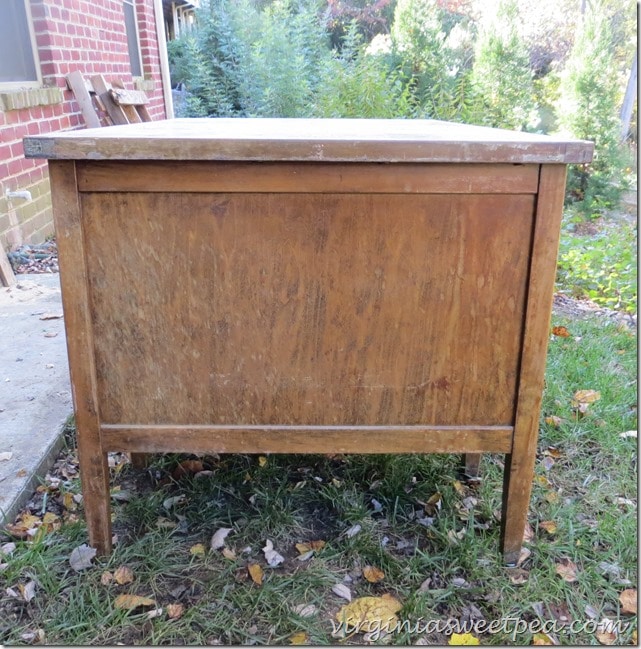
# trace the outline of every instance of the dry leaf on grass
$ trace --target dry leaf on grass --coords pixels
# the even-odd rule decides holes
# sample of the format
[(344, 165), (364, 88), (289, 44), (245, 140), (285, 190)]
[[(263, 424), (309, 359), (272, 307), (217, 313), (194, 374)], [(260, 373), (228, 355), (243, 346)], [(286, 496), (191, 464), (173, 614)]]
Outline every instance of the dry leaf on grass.
[(555, 564), (555, 570), (556, 574), (560, 576), (563, 580), (569, 583), (577, 582), (577, 571), (578, 569), (576, 564), (567, 558), (563, 558), (559, 563)]
[(260, 586), (263, 582), (263, 578), (264, 574), (262, 567), (258, 564), (254, 563), (249, 565), (247, 569), (251, 578), (253, 582)]
[(601, 645), (612, 645), (616, 643), (617, 639), (617, 633), (613, 621), (604, 617), (598, 626), (595, 636)]
[(113, 581), (114, 577), (113, 573), (106, 571), (102, 573), (101, 578), (101, 584), (105, 586), (109, 585), (109, 584)]
[(508, 568), (507, 571), (508, 577), (511, 583), (515, 585), (521, 585), (527, 582), (529, 578), (529, 571), (521, 568)]
[(526, 542), (531, 542), (534, 538), (534, 531), (529, 522), (526, 521), (525, 527), (524, 530), (523, 541)]
[(79, 571), (90, 568), (92, 564), (91, 563), (97, 552), (94, 548), (90, 547), (86, 544), (82, 544), (82, 545), (74, 549), (71, 553), (69, 560), (72, 570)]
[(225, 540), (228, 535), (232, 530), (232, 528), (219, 528), (214, 534), (211, 539), (210, 544), (210, 549), (215, 550), (222, 548), (225, 544)]
[(305, 645), (309, 643), (309, 637), (306, 632), (299, 632), (292, 635), (289, 639), (289, 645)]
[(554, 642), (550, 636), (544, 633), (535, 633), (532, 639), (532, 645), (540, 646), (545, 645), (555, 645), (559, 643)]
[(347, 629), (351, 628), (363, 631), (392, 629), (398, 620), (396, 613), (402, 608), (402, 604), (388, 593), (378, 597), (364, 597), (358, 598), (343, 606), (336, 614), (337, 621)]
[(172, 476), (175, 480), (179, 480), (181, 478), (185, 476), (194, 475), (204, 470), (203, 462), (199, 460), (184, 460), (174, 469)]
[(204, 545), (205, 544), (199, 543), (192, 546), (191, 546), (189, 551), (191, 555), (196, 556), (205, 556), (206, 552), (206, 549)]
[(129, 567), (125, 566), (120, 566), (114, 573), (113, 577), (117, 584), (124, 585), (133, 582), (134, 578), (133, 572)]
[(523, 547), (522, 546), (519, 556), (517, 560), (516, 567), (520, 567), (523, 563), (529, 559), (532, 553), (532, 551), (527, 548)]
[(115, 608), (123, 610), (132, 610), (139, 607), (156, 606), (156, 602), (152, 599), (147, 597), (130, 594), (122, 594), (115, 598), (114, 604)]
[(619, 437), (624, 438), (630, 438), (637, 439), (637, 430), (630, 430), (619, 434)]
[(174, 604), (170, 604), (166, 606), (167, 614), (168, 619), (176, 620), (183, 616), (184, 610), (184, 606), (179, 603)]
[(571, 336), (571, 335), (568, 329), (564, 326), (556, 326), (552, 328), (552, 333), (553, 335), (558, 337), (567, 338)]
[(552, 415), (553, 416), (548, 416), (544, 418), (545, 423), (554, 427), (557, 428), (560, 426), (563, 421), (560, 417)]
[(377, 567), (368, 565), (368, 566), (363, 567), (362, 571), (363, 575), (368, 582), (373, 583), (377, 583), (381, 581), (385, 578), (384, 572)]
[(622, 607), (621, 609), (623, 613), (628, 614), (637, 614), (637, 589), (625, 589), (619, 596), (619, 601)]
[(307, 542), (300, 543), (296, 543), (295, 546), (297, 550), (301, 555), (307, 553), (311, 551), (319, 551), (325, 547), (326, 543), (324, 540), (315, 540)]
[(231, 560), (235, 560), (236, 558), (236, 554), (233, 550), (226, 547), (225, 546), (222, 550), (222, 554), (226, 559)]
[(300, 604), (293, 608), (294, 613), (304, 618), (313, 617), (317, 612), (317, 607), (313, 604)]
[(19, 584), (18, 589), (20, 593), (21, 598), (26, 602), (30, 602), (35, 596), (36, 582), (34, 581), (28, 581), (25, 585)]
[(259, 456), (258, 461), (260, 467), (262, 467), (266, 466), (268, 462), (268, 458), (265, 456)]
[(480, 640), (473, 635), (469, 633), (460, 634), (456, 633), (452, 633), (448, 642), (448, 645), (463, 646), (473, 646), (480, 645)]
[(360, 524), (355, 524), (346, 531), (345, 534), (348, 538), (351, 538), (355, 536), (360, 532), (362, 528)]
[(170, 510), (173, 507), (179, 504), (182, 504), (186, 502), (186, 495), (179, 495), (167, 498), (163, 502), (163, 506), (166, 510)]
[(352, 598), (351, 592), (349, 588), (343, 584), (339, 583), (332, 586), (332, 592), (339, 597), (351, 602)]
[(556, 533), (557, 529), (557, 524), (553, 521), (542, 521), (539, 525), (542, 529), (546, 531), (548, 534), (553, 535)]

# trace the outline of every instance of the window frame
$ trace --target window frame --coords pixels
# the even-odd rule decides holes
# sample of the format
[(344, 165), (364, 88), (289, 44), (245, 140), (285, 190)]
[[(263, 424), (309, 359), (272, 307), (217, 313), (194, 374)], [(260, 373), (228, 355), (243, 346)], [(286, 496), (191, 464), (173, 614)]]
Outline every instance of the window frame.
[[(138, 13), (137, 0), (122, 0), (123, 4), (123, 16), (125, 28), (125, 33), (127, 38), (128, 52), (132, 78), (135, 79), (139, 78), (144, 80), (144, 65), (140, 37), (140, 33), (138, 21)], [(124, 5), (128, 5), (132, 7), (134, 19), (135, 36), (137, 48), (137, 55), (140, 71), (140, 75), (134, 74), (133, 69), (131, 53), (129, 49), (129, 34), (127, 22)]]
[(0, 91), (5, 90), (34, 89), (33, 88), (42, 88), (42, 74), (38, 47), (34, 29), (32, 12), (29, 0), (22, 0), (26, 17), (29, 35), (29, 43), (31, 47), (31, 52), (36, 73), (36, 80), (13, 81), (0, 81)]

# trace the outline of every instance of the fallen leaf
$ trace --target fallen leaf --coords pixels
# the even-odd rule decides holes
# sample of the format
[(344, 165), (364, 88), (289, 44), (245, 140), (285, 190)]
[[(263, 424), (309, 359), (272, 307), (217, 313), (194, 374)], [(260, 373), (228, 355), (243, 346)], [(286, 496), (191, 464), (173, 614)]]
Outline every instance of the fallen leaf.
[(577, 582), (577, 565), (573, 562), (567, 558), (563, 558), (560, 563), (555, 564), (555, 570), (556, 574), (560, 576), (563, 580), (569, 583)]
[(571, 335), (568, 329), (564, 326), (556, 326), (552, 328), (552, 332), (554, 336), (560, 337), (567, 338), (571, 336)]
[(222, 554), (226, 559), (231, 560), (235, 560), (236, 558), (236, 554), (233, 550), (226, 547), (225, 546), (222, 550)]
[(263, 570), (259, 564), (254, 563), (249, 565), (248, 566), (248, 571), (252, 581), (258, 585), (262, 585), (264, 573)]
[(302, 562), (310, 560), (314, 555), (314, 550), (310, 550), (298, 556), (297, 559), (298, 561)]
[(637, 430), (630, 430), (619, 434), (620, 438), (632, 438), (637, 439)]
[(134, 578), (133, 572), (129, 567), (125, 566), (120, 566), (114, 573), (114, 580), (120, 585), (124, 585), (133, 582)]
[(163, 507), (168, 510), (169, 510), (176, 505), (181, 504), (186, 502), (186, 497), (183, 495), (179, 495), (177, 496), (169, 497), (163, 501)]
[(35, 597), (36, 581), (28, 581), (25, 585), (19, 584), (18, 587), (20, 594), (22, 598), (25, 602), (29, 602)]
[(544, 633), (535, 633), (532, 639), (532, 645), (553, 645), (557, 644), (550, 638), (550, 636)]
[(44, 337), (50, 338), (57, 337), (58, 333), (56, 332), (46, 332), (44, 335)]
[(346, 531), (345, 533), (348, 538), (351, 538), (355, 536), (360, 532), (362, 528), (360, 524), (355, 524)]
[(21, 634), (20, 638), (24, 643), (29, 644), (45, 644), (45, 633), (43, 629), (38, 629), (35, 631), (29, 631)]
[(164, 517), (159, 517), (156, 522), (156, 526), (161, 529), (174, 529), (179, 525), (174, 521), (172, 521)]
[(511, 568), (507, 569), (508, 577), (511, 583), (515, 585), (521, 585), (527, 582), (529, 578), (529, 571), (521, 568)]
[(378, 631), (393, 628), (398, 620), (396, 613), (402, 608), (402, 604), (390, 595), (386, 594), (379, 597), (364, 597), (358, 598), (343, 606), (336, 614), (337, 621), (347, 628), (361, 629), (369, 631), (375, 627)]
[(588, 604), (589, 605), (586, 605), (584, 610), (586, 615), (589, 619), (596, 619), (598, 616), (598, 612), (595, 608)]
[(11, 452), (0, 452), (0, 461), (8, 461), (12, 459), (13, 453)]
[(459, 496), (465, 496), (466, 492), (464, 487), (461, 481), (457, 480), (454, 480), (452, 484), (453, 487)]
[(274, 550), (272, 541), (267, 538), (265, 546), (262, 549), (265, 556), (267, 562), (270, 567), (275, 567), (284, 562), (284, 557)]
[(545, 497), (544, 495), (546, 501), (551, 504), (557, 503), (559, 501), (559, 497), (560, 497), (558, 492), (551, 490), (547, 492), (546, 491)]
[(76, 571), (80, 571), (91, 567), (91, 563), (97, 552), (97, 550), (85, 544), (82, 545), (74, 549), (71, 553), (69, 560), (72, 569)]
[(106, 571), (102, 573), (101, 578), (101, 584), (106, 586), (110, 584), (113, 581), (114, 577), (113, 573), (109, 572), (110, 571)]
[(302, 543), (298, 543), (294, 545), (300, 554), (304, 554), (313, 551), (318, 551), (324, 548), (327, 542), (323, 540), (318, 540)]
[(262, 467), (266, 466), (268, 462), (268, 458), (265, 456), (259, 456), (258, 461), (260, 467)]
[(289, 637), (289, 645), (304, 645), (309, 643), (309, 637), (306, 632), (298, 632)]
[(525, 542), (531, 542), (534, 538), (534, 531), (529, 522), (526, 521), (523, 538), (524, 543)]
[(156, 602), (152, 599), (147, 597), (130, 594), (121, 594), (115, 599), (114, 603), (115, 609), (132, 610), (139, 607), (156, 606)]
[(294, 607), (293, 610), (296, 614), (304, 618), (311, 617), (317, 613), (317, 607), (313, 604), (301, 604)]
[(460, 634), (456, 633), (452, 633), (447, 645), (466, 646), (473, 646), (480, 645), (479, 639), (473, 635), (469, 633)]
[(232, 530), (232, 528), (219, 528), (214, 534), (210, 542), (210, 549), (215, 550), (222, 548), (225, 544), (225, 540), (228, 535)]
[(42, 315), (38, 318), (42, 321), (55, 319), (59, 319), (63, 317), (63, 313), (46, 313)]
[(571, 406), (581, 414), (585, 414), (587, 411), (590, 405), (601, 398), (600, 392), (593, 390), (580, 390), (575, 393), (571, 402)]
[(637, 614), (637, 589), (625, 589), (619, 596), (619, 600), (622, 606), (622, 612), (626, 614)]
[(381, 581), (385, 578), (384, 572), (375, 566), (367, 565), (362, 570), (363, 575), (368, 582), (373, 583), (377, 583)]
[(520, 567), (523, 563), (529, 559), (532, 553), (530, 549), (523, 547), (522, 547), (518, 558), (516, 563), (516, 567)]
[(206, 549), (204, 545), (205, 544), (199, 543), (190, 547), (190, 554), (194, 556), (205, 556), (206, 552)]
[(613, 622), (607, 618), (603, 618), (603, 619), (598, 626), (595, 635), (600, 644), (607, 645), (612, 645), (616, 643), (617, 639), (616, 627), (614, 626)]
[(614, 500), (615, 504), (620, 505), (635, 507), (636, 507), (636, 502), (633, 500), (627, 498), (621, 497), (616, 497)]
[(451, 529), (447, 531), (447, 535), (448, 541), (453, 545), (457, 545), (461, 539), (465, 536), (467, 532), (467, 528), (463, 528), (457, 532), (457, 531)]
[(184, 608), (183, 604), (176, 603), (174, 604), (168, 604), (166, 608), (167, 612), (167, 616), (169, 619), (176, 620), (180, 618), (184, 613)]
[(339, 583), (332, 586), (332, 592), (339, 597), (346, 600), (350, 603), (352, 600), (352, 596), (350, 588), (343, 584)]
[(148, 620), (157, 618), (163, 615), (163, 608), (157, 608), (147, 612), (146, 617)]
[(6, 555), (8, 556), (12, 554), (16, 549), (16, 544), (12, 542), (8, 542), (0, 546), (0, 554)]
[(425, 512), (429, 515), (433, 515), (437, 512), (441, 510), (442, 506), (442, 494), (439, 492), (435, 492), (427, 501), (424, 506)]
[(541, 486), (546, 488), (551, 486), (551, 484), (547, 477), (543, 475), (535, 475), (534, 480), (534, 482)]
[(204, 470), (203, 462), (199, 460), (184, 460), (174, 469), (172, 476), (176, 481), (185, 476), (192, 475), (200, 472)]
[(553, 416), (548, 416), (544, 418), (545, 423), (554, 427), (557, 428), (560, 426), (563, 421), (560, 417), (552, 415)]
[(542, 461), (543, 466), (546, 471), (550, 471), (551, 469), (555, 464), (555, 460), (549, 456), (545, 456)]
[(26, 476), (28, 472), (27, 471), (26, 469), (22, 468), (16, 472), (16, 477), (21, 478)]
[(543, 522), (539, 523), (539, 527), (540, 527), (545, 530), (548, 534), (553, 535), (556, 533), (557, 529), (557, 524), (553, 521), (541, 521)]

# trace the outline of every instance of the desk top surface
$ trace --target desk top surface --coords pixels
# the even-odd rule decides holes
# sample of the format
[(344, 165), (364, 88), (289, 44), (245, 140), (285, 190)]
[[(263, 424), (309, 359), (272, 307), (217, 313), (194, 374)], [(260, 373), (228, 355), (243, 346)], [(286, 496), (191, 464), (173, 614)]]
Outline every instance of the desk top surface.
[(239, 118), (200, 118), (196, 119), (178, 119), (53, 133), (24, 138), (25, 156), (32, 158), (90, 160), (191, 160), (377, 162), (529, 163), (583, 163), (592, 160), (593, 146), (591, 142), (432, 120), (296, 119)]

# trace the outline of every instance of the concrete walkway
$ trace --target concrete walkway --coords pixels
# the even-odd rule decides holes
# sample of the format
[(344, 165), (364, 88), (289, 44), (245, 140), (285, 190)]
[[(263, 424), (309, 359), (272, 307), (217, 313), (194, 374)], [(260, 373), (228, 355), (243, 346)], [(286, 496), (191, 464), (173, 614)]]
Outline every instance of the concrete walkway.
[(33, 491), (45, 475), (62, 445), (61, 433), (65, 422), (72, 412), (72, 404), (58, 274), (17, 275), (18, 285), (10, 288), (0, 287), (0, 523), (10, 522), (29, 499)]

